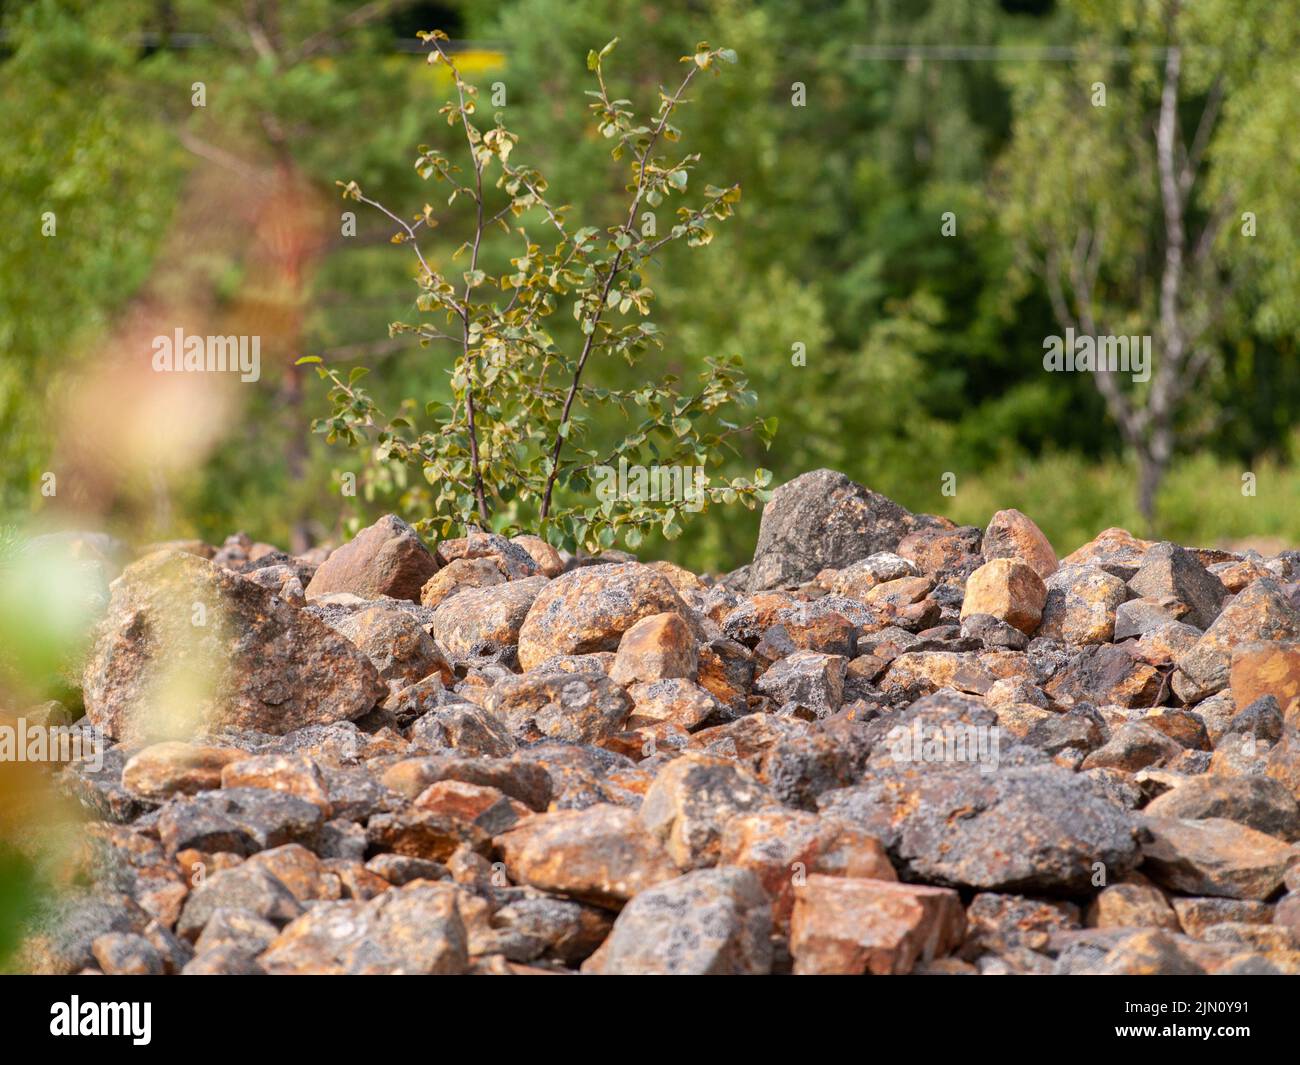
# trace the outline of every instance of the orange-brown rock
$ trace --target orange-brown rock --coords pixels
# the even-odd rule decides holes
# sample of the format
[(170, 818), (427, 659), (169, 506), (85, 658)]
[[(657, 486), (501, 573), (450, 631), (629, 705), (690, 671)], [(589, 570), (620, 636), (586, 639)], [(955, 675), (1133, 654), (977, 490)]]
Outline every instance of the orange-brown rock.
[(1026, 634), (1032, 634), (1039, 625), (1047, 595), (1047, 588), (1036, 572), (1025, 563), (1010, 559), (994, 559), (975, 570), (967, 580), (961, 614), (962, 619), (974, 614), (988, 614), (1008, 623)]
[(331, 814), (331, 806), (323, 777), (315, 761), (306, 755), (264, 755), (244, 758), (226, 765), (222, 772), (222, 787), (227, 789), (248, 787), (268, 789), (295, 795), (317, 806), (327, 818)]
[(1236, 704), (1244, 708), (1264, 695), (1273, 695), (1284, 712), (1295, 700), (1300, 699), (1300, 641), (1270, 643), (1262, 642), (1239, 645), (1232, 650), (1230, 673), (1230, 684)]
[(949, 953), (960, 944), (966, 926), (959, 895), (951, 889), (867, 879), (853, 879), (812, 874), (795, 891), (796, 898), (791, 923), (790, 947), (796, 974), (906, 974), (917, 964)]
[(600, 804), (580, 810), (569, 810), (535, 816), (493, 840), (512, 881), (615, 908), (647, 888), (677, 876), (679, 871), (653, 833), (646, 829), (634, 811), (622, 807)]
[(994, 513), (981, 541), (984, 559), (1005, 558), (1016, 559), (1028, 565), (1045, 581), (1056, 571), (1058, 563), (1055, 552), (1049, 540), (1032, 520), (1018, 510), (1006, 509)]
[(246, 757), (244, 752), (229, 748), (198, 746), (176, 741), (167, 741), (146, 747), (131, 757), (123, 767), (122, 784), (132, 794), (151, 800), (162, 800), (174, 794), (192, 794), (220, 786), (222, 768), (232, 761)]
[(805, 811), (778, 809), (731, 818), (723, 828), (718, 862), (720, 866), (737, 866), (753, 870), (772, 901), (773, 921), (778, 930), (787, 931), (795, 897), (795, 885), (804, 881), (809, 874), (896, 881), (896, 875), (881, 842), (852, 824), (824, 819)]
[(694, 678), (698, 672), (698, 653), (693, 631), (679, 613), (667, 612), (642, 618), (624, 632), (619, 644), (610, 679), (625, 686), (638, 682), (652, 682), (672, 678)]
[(636, 563), (591, 566), (571, 571), (548, 583), (533, 603), (519, 631), (518, 658), (522, 669), (531, 669), (554, 655), (616, 650), (623, 633), (642, 618), (670, 611), (688, 617), (688, 609), (671, 585), (660, 573)]

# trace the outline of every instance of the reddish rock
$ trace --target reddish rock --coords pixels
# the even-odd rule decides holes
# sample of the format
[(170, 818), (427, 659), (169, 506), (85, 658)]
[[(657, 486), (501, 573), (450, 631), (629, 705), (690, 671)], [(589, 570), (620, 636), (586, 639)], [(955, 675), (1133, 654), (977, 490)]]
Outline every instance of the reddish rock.
[(1024, 563), (1009, 559), (994, 559), (974, 571), (967, 580), (961, 611), (962, 619), (974, 614), (988, 614), (1004, 621), (1027, 634), (1032, 634), (1039, 625), (1048, 591), (1042, 580), (1034, 570)]
[(1114, 638), (1117, 608), (1126, 600), (1127, 588), (1122, 580), (1097, 567), (1071, 565), (1058, 569), (1046, 582), (1047, 594), (1037, 635), (1076, 645), (1108, 643)]
[(790, 948), (797, 974), (906, 974), (920, 961), (926, 962), (949, 953), (960, 944), (966, 926), (959, 895), (949, 889), (878, 880), (832, 877), (813, 874), (797, 890), (791, 925)]
[(643, 618), (623, 633), (610, 676), (612, 681), (626, 686), (638, 682), (651, 682), (672, 678), (694, 678), (698, 672), (698, 653), (693, 632), (681, 615), (669, 612)]
[(199, 746), (173, 741), (150, 745), (132, 756), (125, 764), (122, 775), (122, 786), (132, 793), (146, 799), (160, 801), (176, 794), (191, 794), (220, 787), (222, 768), (229, 762), (246, 757), (244, 752), (229, 748)]
[(1283, 841), (1233, 822), (1217, 818), (1194, 821), (1148, 816), (1141, 822), (1150, 838), (1142, 844), (1143, 871), (1159, 884), (1185, 894), (1259, 900), (1267, 899), (1281, 886), (1286, 868), (1296, 855), (1295, 847)]
[(882, 880), (898, 879), (880, 841), (852, 825), (823, 819), (804, 811), (776, 809), (734, 817), (725, 822), (720, 844), (719, 865), (746, 868), (754, 871), (772, 901), (773, 921), (778, 930), (788, 932), (795, 896), (795, 886), (811, 874)]
[(615, 565), (597, 565), (574, 570), (548, 583), (534, 601), (519, 632), (518, 657), (522, 669), (532, 669), (554, 655), (616, 650), (623, 634), (642, 618), (671, 611), (688, 618), (688, 609), (670, 583), (653, 569), (634, 563)]
[(387, 515), (360, 532), (355, 538), (332, 553), (317, 570), (306, 590), (308, 600), (336, 592), (349, 592), (367, 600), (387, 596), (419, 602), (421, 589), (438, 567), (437, 562), (411, 527), (395, 515)]
[(533, 817), (493, 840), (512, 881), (615, 908), (647, 888), (677, 876), (679, 871), (653, 833), (646, 829), (634, 811), (611, 805), (595, 805), (582, 810), (569, 810)]
[(1267, 695), (1273, 696), (1284, 711), (1296, 700), (1300, 698), (1300, 642), (1240, 644), (1232, 649), (1230, 671), (1230, 685), (1237, 705), (1244, 707)]
[(332, 811), (324, 779), (315, 761), (306, 755), (265, 755), (245, 758), (226, 765), (222, 772), (221, 783), (223, 788), (261, 788), (295, 795), (317, 806), (328, 819)]
[(1005, 509), (994, 514), (985, 531), (982, 542), (984, 559), (1006, 558), (1019, 560), (1029, 566), (1045, 581), (1057, 570), (1057, 556), (1049, 540), (1032, 520), (1016, 509)]
[(257, 585), (188, 553), (159, 553), (132, 563), (115, 583), (108, 611), (98, 628), (82, 679), (88, 719), (112, 739), (131, 742), (188, 738), (202, 728), (237, 727), (281, 734), (303, 727), (360, 717), (387, 693), (373, 665), (354, 645), (305, 611), (292, 607)]
[(1178, 660), (1178, 671), (1174, 674), (1173, 689), (1186, 702), (1195, 702), (1223, 689), (1229, 684), (1232, 653), (1237, 646), (1260, 641), (1283, 641), (1300, 639), (1300, 613), (1273, 579), (1261, 579), (1248, 586), (1226, 605), (1195, 646)]
[(507, 579), (495, 562), (486, 558), (459, 558), (453, 560), (430, 577), (421, 589), (420, 601), (423, 606), (436, 608), (453, 595), (470, 588), (490, 587), (506, 583)]

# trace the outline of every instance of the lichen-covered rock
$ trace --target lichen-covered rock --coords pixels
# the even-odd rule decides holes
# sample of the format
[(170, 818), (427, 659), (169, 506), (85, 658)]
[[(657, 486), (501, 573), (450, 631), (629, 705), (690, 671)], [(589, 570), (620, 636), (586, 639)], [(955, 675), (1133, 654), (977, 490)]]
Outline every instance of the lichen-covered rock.
[(877, 763), (860, 786), (828, 792), (817, 801), (823, 816), (842, 818), (882, 840), (901, 874), (908, 879), (953, 886), (1002, 891), (1088, 891), (1098, 862), (1103, 862), (1113, 879), (1134, 865), (1138, 856), (1128, 813), (1096, 782), (1055, 765), (1030, 759), (1024, 764), (1009, 765), (1005, 761), (992, 773), (975, 764)]
[(761, 975), (769, 972), (772, 964), (771, 917), (768, 899), (754, 874), (741, 868), (694, 871), (639, 893), (620, 913), (606, 942), (584, 966), (582, 971), (610, 975)]
[(529, 673), (502, 679), (484, 695), (483, 705), (486, 710), (502, 719), (520, 742), (534, 742), (546, 738), (578, 743), (594, 743), (622, 729), (632, 708), (631, 700), (622, 688), (603, 675), (558, 673), (552, 674)]
[(539, 595), (548, 585), (546, 578), (539, 576), (512, 581), (501, 586), (466, 589), (446, 600), (435, 610), (430, 626), (434, 641), (459, 665), (489, 659), (509, 665), (516, 659), (516, 648), (524, 621)]
[(450, 975), (464, 972), (468, 965), (467, 934), (458, 905), (460, 893), (455, 886), (416, 881), (401, 888), (386, 891), (368, 902), (346, 901), (319, 904), (288, 925), (258, 958), (260, 965), (270, 974), (360, 975), (377, 974), (417, 974)]
[(1108, 643), (1114, 640), (1117, 610), (1128, 594), (1125, 582), (1098, 567), (1071, 565), (1056, 570), (1046, 581), (1047, 594), (1037, 635), (1075, 645), (1084, 645)]
[(642, 803), (639, 816), (646, 828), (662, 842), (669, 856), (684, 870), (709, 866), (717, 863), (723, 828), (729, 819), (773, 804), (773, 800), (761, 783), (732, 760), (718, 756), (689, 752), (670, 762), (660, 770)]
[(748, 570), (750, 591), (799, 585), (827, 567), (841, 569), (876, 552), (893, 551), (902, 537), (916, 527), (917, 519), (898, 504), (834, 471), (822, 469), (800, 475), (775, 490), (764, 508), (754, 558)]
[(689, 610), (668, 581), (651, 568), (635, 563), (586, 567), (572, 571), (548, 583), (535, 598), (518, 634), (518, 659), (522, 668), (529, 671), (555, 655), (616, 650), (624, 633), (642, 618), (671, 611), (689, 619)]
[(843, 700), (846, 659), (841, 655), (820, 653), (812, 651), (797, 651), (779, 660), (755, 684), (755, 689), (767, 695), (781, 706), (793, 705), (806, 709), (818, 717), (826, 717), (838, 711)]
[(346, 615), (332, 626), (346, 637), (368, 657), (390, 689), (394, 693), (435, 673), (448, 685), (454, 681), (452, 668), (416, 618), (408, 612), (375, 606)]
[(1196, 702), (1223, 689), (1229, 684), (1232, 653), (1238, 645), (1260, 641), (1273, 642), (1300, 639), (1300, 613), (1274, 579), (1266, 578), (1256, 581), (1243, 590), (1226, 605), (1195, 646), (1178, 660), (1173, 680), (1174, 692), (1186, 702)]
[(425, 607), (436, 608), (453, 595), (470, 588), (490, 587), (506, 583), (508, 579), (492, 559), (485, 558), (456, 558), (431, 576), (421, 590), (420, 602)]
[(115, 585), (107, 614), (100, 625), (84, 673), (85, 703), (89, 721), (120, 742), (189, 738), (202, 728), (230, 726), (280, 734), (308, 725), (358, 718), (387, 692), (371, 662), (355, 646), (313, 617), (283, 602), (266, 590), (193, 555), (178, 552), (151, 555), (129, 566)]
[(395, 515), (386, 515), (359, 533), (348, 543), (334, 551), (319, 567), (306, 589), (307, 598), (311, 599), (337, 592), (347, 592), (365, 599), (377, 599), (385, 596), (419, 602), (421, 589), (438, 568), (438, 563), (411, 527)]

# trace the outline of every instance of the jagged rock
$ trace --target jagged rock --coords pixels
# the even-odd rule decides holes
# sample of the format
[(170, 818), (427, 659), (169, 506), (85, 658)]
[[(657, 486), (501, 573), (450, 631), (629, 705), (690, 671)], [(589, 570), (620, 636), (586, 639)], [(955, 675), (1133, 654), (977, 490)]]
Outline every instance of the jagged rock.
[(419, 602), (421, 589), (438, 567), (438, 563), (411, 527), (395, 515), (386, 515), (374, 524), (362, 530), (348, 543), (334, 551), (318, 568), (306, 590), (307, 598), (312, 599), (336, 592), (349, 592), (367, 600), (387, 596)]
[(1013, 559), (998, 558), (986, 563), (973, 572), (967, 580), (961, 615), (963, 619), (975, 614), (988, 614), (1000, 619), (1027, 634), (1032, 634), (1038, 627), (1047, 595), (1047, 590), (1042, 580), (1030, 566)]
[(1183, 548), (1168, 542), (1160, 542), (1148, 549), (1140, 568), (1128, 582), (1129, 587), (1139, 595), (1159, 599), (1172, 599), (1187, 605), (1187, 622), (1203, 630), (1211, 625), (1221, 609), (1226, 591), (1219, 579), (1205, 569), (1192, 553)]
[(1110, 643), (1115, 637), (1117, 610), (1126, 598), (1127, 589), (1123, 581), (1102, 569), (1089, 566), (1066, 566), (1055, 571), (1046, 581), (1047, 594), (1037, 635), (1075, 645)]
[(1142, 846), (1142, 867), (1144, 872), (1158, 883), (1185, 894), (1218, 896), (1239, 899), (1265, 900), (1281, 886), (1286, 868), (1296, 858), (1297, 850), (1284, 841), (1227, 820), (1215, 818), (1194, 821), (1148, 816), (1142, 819), (1142, 825), (1149, 838)]
[(1223, 689), (1228, 684), (1232, 653), (1237, 646), (1258, 641), (1279, 641), (1300, 639), (1300, 613), (1274, 580), (1266, 578), (1255, 581), (1229, 602), (1194, 647), (1179, 659), (1173, 681), (1173, 690), (1184, 702), (1196, 702)]
[(764, 508), (754, 558), (748, 573), (750, 591), (795, 586), (814, 577), (821, 570), (828, 567), (841, 569), (876, 552), (895, 550), (900, 539), (917, 526), (917, 519), (898, 504), (854, 482), (839, 472), (822, 469), (801, 475), (776, 489)]
[(522, 668), (529, 671), (554, 655), (616, 650), (623, 634), (642, 618), (670, 611), (689, 618), (689, 609), (663, 575), (637, 563), (588, 567), (569, 572), (545, 585), (532, 604), (518, 633), (518, 659)]
[(461, 664), (495, 658), (509, 664), (516, 659), (515, 645), (519, 642), (521, 627), (538, 596), (548, 585), (546, 578), (538, 576), (510, 582), (501, 586), (466, 589), (442, 603), (435, 612), (430, 627), (434, 640), (454, 661)]
[(468, 964), (467, 935), (458, 904), (460, 893), (454, 886), (419, 881), (383, 893), (368, 902), (342, 901), (317, 905), (285, 928), (257, 959), (266, 972), (273, 974), (419, 974), (450, 975), (464, 972)]
[(908, 973), (918, 961), (930, 961), (954, 950), (961, 941), (966, 924), (958, 893), (948, 889), (878, 880), (843, 878), (812, 874), (795, 891), (796, 900), (791, 921), (790, 948), (798, 975), (865, 974), (882, 975)]
[(1034, 522), (1018, 510), (1006, 509), (993, 514), (981, 540), (984, 559), (1005, 558), (1016, 559), (1028, 565), (1045, 581), (1057, 570), (1057, 558), (1050, 542)]
[[(132, 563), (115, 584), (107, 615), (101, 623), (84, 674), (85, 704), (90, 721), (116, 740), (187, 739), (203, 727), (235, 726), (282, 734), (305, 725), (351, 719), (366, 713), (386, 692), (375, 669), (361, 651), (313, 617), (284, 603), (266, 590), (190, 554), (164, 552)], [(162, 695), (169, 687), (187, 691), (182, 705)]]
[(741, 868), (694, 871), (638, 893), (620, 913), (606, 942), (584, 966), (582, 971), (610, 975), (761, 975), (770, 972), (772, 960), (770, 903), (753, 873)]
[(516, 882), (614, 908), (656, 884), (676, 877), (679, 871), (653, 833), (646, 828), (633, 810), (599, 803), (582, 810), (570, 810), (535, 816), (493, 840), (504, 862), (507, 875)]

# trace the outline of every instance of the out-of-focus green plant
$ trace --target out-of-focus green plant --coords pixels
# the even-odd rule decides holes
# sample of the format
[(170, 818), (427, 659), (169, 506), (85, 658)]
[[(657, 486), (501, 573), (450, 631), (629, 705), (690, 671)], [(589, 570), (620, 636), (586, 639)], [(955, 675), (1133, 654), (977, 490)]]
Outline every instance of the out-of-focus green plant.
[[(608, 491), (601, 482), (616, 463), (691, 471), (708, 468), (737, 435), (750, 431), (770, 444), (775, 419), (742, 425), (727, 419), (728, 408), (754, 404), (737, 356), (709, 358), (696, 392), (683, 394), (674, 375), (624, 389), (592, 387), (583, 377), (592, 359), (621, 359), (634, 366), (647, 348), (664, 342), (650, 315), (654, 294), (643, 271), (662, 248), (679, 240), (698, 248), (713, 240), (710, 224), (732, 217), (740, 186), (705, 186), (696, 205), (676, 207), (676, 221), (661, 234), (654, 211), (688, 192), (699, 154), (658, 154), (681, 136), (673, 120), (696, 76), (737, 60), (734, 52), (701, 43), (684, 61), (688, 70), (674, 90), (660, 89), (658, 107), (643, 118), (607, 84), (604, 62), (618, 38), (587, 57), (596, 84), (590, 109), (614, 159), (631, 162), (625, 214), (612, 227), (573, 227), (567, 207), (550, 202), (542, 173), (511, 160), (518, 137), (503, 125), (500, 113), (486, 130), (475, 124), (477, 88), (465, 81), (437, 31), (420, 35), (432, 46), (429, 61), (447, 66), (457, 95), (441, 109), (450, 127), (461, 126), (471, 167), (465, 172), (437, 150), (421, 145), (416, 170), (449, 186), (448, 206), (467, 202), (473, 214), (472, 236), (454, 254), (466, 267), (457, 279), (432, 266), (419, 247), (420, 232), (439, 225), (429, 204), (409, 222), (363, 194), (356, 181), (343, 185), (345, 196), (378, 209), (400, 228), (392, 240), (415, 250), (420, 291), (416, 306), (436, 320), (391, 325), (390, 334), (415, 334), (423, 346), (448, 342), (456, 353), (450, 370), (452, 402), (424, 405), (436, 427), (418, 433), (414, 401), (407, 400), (399, 416), (386, 420), (359, 382), (367, 370), (358, 366), (345, 377), (322, 365), (317, 372), (331, 382), (332, 415), (314, 423), (328, 441), (375, 447), (376, 459), (418, 468), (434, 489), (432, 514), (420, 515), (420, 526), (446, 532), (471, 524), (511, 530), (533, 527), (559, 545), (597, 549), (622, 541), (635, 548), (652, 525), (670, 539), (680, 534), (683, 516), (714, 502), (741, 502), (751, 509), (766, 496), (767, 470), (717, 484), (693, 482), (694, 492)], [(613, 407), (632, 424), (607, 455), (585, 446), (587, 410)], [(488, 274), (480, 259), (485, 233), (495, 225), (519, 238), (519, 253), (500, 274)], [(570, 307), (580, 338), (572, 350), (555, 341), (545, 321), (563, 307)], [(541, 218), (556, 237), (549, 251), (515, 221), (528, 214)]]

